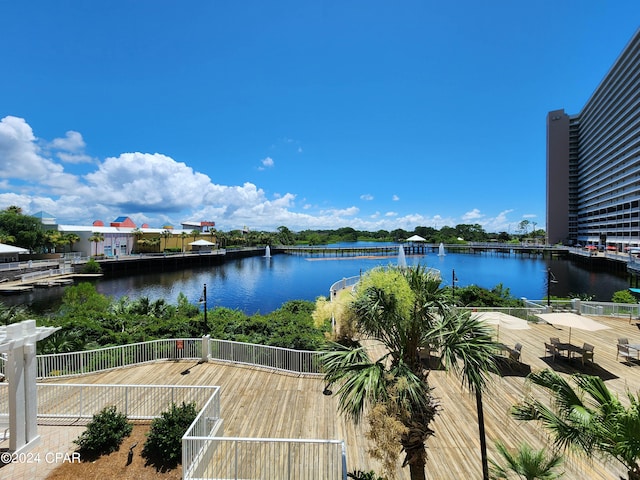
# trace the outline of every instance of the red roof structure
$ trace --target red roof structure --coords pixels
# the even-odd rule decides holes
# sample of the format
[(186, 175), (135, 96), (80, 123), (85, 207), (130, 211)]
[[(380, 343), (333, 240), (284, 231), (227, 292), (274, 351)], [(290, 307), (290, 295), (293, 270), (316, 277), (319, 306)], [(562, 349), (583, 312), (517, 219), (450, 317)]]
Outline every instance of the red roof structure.
[(135, 228), (136, 228), (136, 224), (128, 217), (123, 216), (116, 218), (114, 221), (110, 223), (110, 226), (114, 227)]

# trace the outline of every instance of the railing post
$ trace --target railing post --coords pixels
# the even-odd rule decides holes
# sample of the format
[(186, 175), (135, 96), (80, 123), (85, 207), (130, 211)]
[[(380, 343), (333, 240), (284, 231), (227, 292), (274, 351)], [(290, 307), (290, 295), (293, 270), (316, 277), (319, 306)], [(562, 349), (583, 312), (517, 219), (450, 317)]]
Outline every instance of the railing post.
[(209, 361), (209, 356), (210, 356), (209, 352), (210, 348), (209, 349), (210, 341), (210, 335), (206, 334), (208, 335), (206, 335), (202, 337), (201, 358), (201, 363), (205, 363)]
[(234, 470), (235, 470), (234, 474), (234, 478), (238, 479), (238, 443), (240, 443), (236, 440), (234, 443), (235, 445), (235, 449), (234, 453), (235, 455)]

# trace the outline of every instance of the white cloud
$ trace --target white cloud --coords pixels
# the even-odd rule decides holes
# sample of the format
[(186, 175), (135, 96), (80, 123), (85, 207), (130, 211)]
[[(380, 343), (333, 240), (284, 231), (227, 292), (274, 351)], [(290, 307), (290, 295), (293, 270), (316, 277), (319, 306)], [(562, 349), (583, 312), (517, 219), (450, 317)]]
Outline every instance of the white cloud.
[(64, 150), (70, 152), (78, 152), (83, 151), (86, 146), (81, 134), (79, 132), (71, 131), (67, 131), (65, 138), (58, 138), (54, 139), (51, 143), (52, 148), (60, 150)]
[(346, 217), (344, 216), (350, 217), (358, 214), (359, 210), (357, 207), (354, 206), (343, 209), (331, 209), (320, 212), (323, 216), (330, 215), (336, 217)]
[(31, 184), (36, 184), (36, 188), (40, 188), (42, 185), (52, 187), (56, 193), (77, 187), (77, 177), (65, 173), (63, 167), (42, 155), (36, 139), (30, 126), (22, 118), (8, 116), (0, 120), (0, 178), (18, 180)]
[(271, 168), (274, 167), (275, 162), (274, 161), (271, 157), (265, 157), (261, 162), (262, 167), (259, 167), (259, 170), (263, 170), (267, 168)]
[[(182, 220), (193, 219), (214, 220), (220, 229), (239, 228), (246, 225), (255, 230), (272, 230), (284, 224), (293, 230), (350, 227), (368, 231), (402, 229), (411, 231), (418, 225), (440, 228), (446, 225), (453, 226), (459, 223), (479, 223), (489, 232), (507, 230), (522, 218), (509, 221), (508, 216), (514, 211), (505, 209), (493, 218), (476, 208), (464, 213), (461, 221), (451, 216), (386, 211), (383, 203), (377, 204), (372, 194), (363, 194), (360, 198), (375, 208), (363, 213), (355, 206), (344, 207), (318, 208), (316, 201), (302, 197), (297, 206), (297, 194), (289, 192), (269, 193), (253, 183), (247, 182), (241, 185), (221, 185), (184, 163), (159, 153), (125, 153), (102, 160), (91, 159), (90, 171), (83, 176), (67, 173), (61, 162), (89, 161), (84, 140), (80, 133), (72, 131), (49, 142), (38, 138), (24, 119), (9, 116), (0, 120), (0, 209), (15, 204), (30, 214), (43, 210), (55, 216), (60, 223), (88, 224), (97, 219), (109, 221), (120, 215), (129, 215), (137, 224), (146, 223), (152, 226), (167, 224), (179, 225)], [(261, 160), (261, 168), (271, 168), (276, 164), (270, 156)], [(329, 193), (325, 201), (335, 201)], [(399, 197), (393, 194), (392, 201), (398, 201)]]
[(109, 157), (99, 166), (98, 170), (85, 176), (92, 195), (102, 203), (122, 210), (175, 211), (200, 205), (211, 188), (209, 176), (195, 172), (191, 168), (164, 155), (139, 153), (123, 153), (118, 157)]
[(462, 217), (462, 219), (464, 223), (471, 222), (477, 223), (477, 221), (485, 216), (481, 214), (480, 210), (477, 208), (465, 213)]
[(392, 201), (399, 201), (400, 199), (400, 197), (399, 196), (394, 194), (392, 197)]

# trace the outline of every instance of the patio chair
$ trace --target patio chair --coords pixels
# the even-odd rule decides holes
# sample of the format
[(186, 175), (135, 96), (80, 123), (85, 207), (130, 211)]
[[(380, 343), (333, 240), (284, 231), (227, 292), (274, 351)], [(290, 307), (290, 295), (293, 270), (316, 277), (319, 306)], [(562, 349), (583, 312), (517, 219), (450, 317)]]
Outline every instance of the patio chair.
[(558, 337), (552, 337), (550, 338), (550, 342), (553, 346), (561, 342), (560, 341)]
[(620, 356), (621, 356), (629, 361), (635, 359), (637, 359), (637, 357), (631, 353), (627, 343), (618, 343), (617, 347), (617, 351), (616, 360), (617, 361)]
[(583, 347), (581, 353), (581, 359), (583, 367), (585, 364), (585, 362), (589, 362), (593, 363), (594, 353), (594, 346), (584, 342)]
[(520, 343), (516, 343), (514, 347), (514, 349), (510, 349), (509, 352), (509, 360), (515, 362), (519, 362), (521, 354), (522, 346)]
[(621, 345), (628, 345), (629, 343), (628, 338), (620, 337), (622, 338), (618, 338), (618, 344)]
[(559, 353), (557, 349), (554, 344), (546, 343), (545, 341), (545, 356), (552, 356), (552, 360), (555, 361), (555, 358)]

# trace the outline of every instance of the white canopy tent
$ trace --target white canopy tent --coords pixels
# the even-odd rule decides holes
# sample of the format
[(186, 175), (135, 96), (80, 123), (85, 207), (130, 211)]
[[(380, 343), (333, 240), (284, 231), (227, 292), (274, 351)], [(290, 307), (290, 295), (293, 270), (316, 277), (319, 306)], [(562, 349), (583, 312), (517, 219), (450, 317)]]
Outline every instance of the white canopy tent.
[(426, 242), (426, 239), (418, 235), (414, 235), (405, 240), (407, 241), (410, 242)]
[(192, 251), (197, 252), (211, 252), (211, 251), (216, 244), (212, 242), (202, 239), (192, 242), (188, 243), (192, 247)]

